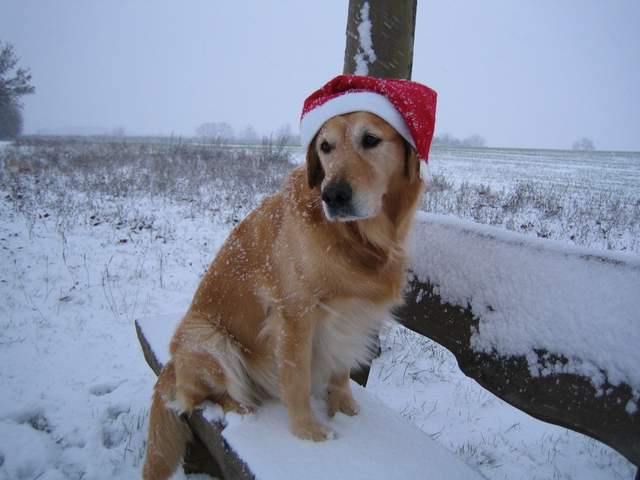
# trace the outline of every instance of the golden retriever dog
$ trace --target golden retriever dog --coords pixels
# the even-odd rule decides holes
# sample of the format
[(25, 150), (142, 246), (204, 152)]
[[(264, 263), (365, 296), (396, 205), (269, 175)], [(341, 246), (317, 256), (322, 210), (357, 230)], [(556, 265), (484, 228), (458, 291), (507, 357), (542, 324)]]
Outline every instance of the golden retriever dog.
[(144, 479), (168, 479), (183, 456), (190, 432), (178, 416), (207, 399), (219, 403), (225, 411), (246, 412), (258, 406), (262, 398), (280, 398), (287, 408), (291, 433), (301, 438), (320, 442), (333, 436), (329, 428), (317, 420), (310, 406), (310, 395), (324, 396), (330, 417), (337, 412), (353, 416), (359, 411), (350, 391), (350, 370), (370, 361), (373, 341), (393, 305), (401, 302), (407, 264), (405, 244), (423, 188), (416, 152), (391, 125), (372, 113), (360, 111), (332, 117), (319, 130), (307, 151), (306, 164), (293, 170), (280, 192), (268, 198), (231, 232), (204, 276), (188, 310), (176, 330), (170, 345), (171, 358), (159, 377), (153, 393)]

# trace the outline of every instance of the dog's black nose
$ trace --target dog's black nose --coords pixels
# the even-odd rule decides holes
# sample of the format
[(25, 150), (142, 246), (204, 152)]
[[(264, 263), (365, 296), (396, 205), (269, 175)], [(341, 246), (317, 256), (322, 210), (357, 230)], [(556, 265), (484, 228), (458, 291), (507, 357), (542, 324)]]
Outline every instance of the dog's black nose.
[(343, 180), (339, 180), (325, 186), (322, 191), (321, 197), (328, 207), (333, 208), (338, 208), (347, 206), (351, 202), (352, 196), (352, 189), (349, 183)]

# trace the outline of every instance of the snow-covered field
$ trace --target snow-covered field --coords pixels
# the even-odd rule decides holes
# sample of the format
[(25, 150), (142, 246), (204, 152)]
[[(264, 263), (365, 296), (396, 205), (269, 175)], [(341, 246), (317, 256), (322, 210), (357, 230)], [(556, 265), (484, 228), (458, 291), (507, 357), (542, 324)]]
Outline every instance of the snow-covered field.
[[(202, 272), (233, 225), (265, 195), (275, 190), (291, 166), (283, 151), (276, 148), (257, 152), (177, 145), (61, 142), (33, 143), (16, 149), (5, 146), (0, 152), (0, 472), (0, 479), (51, 479), (138, 478), (144, 450), (148, 402), (155, 377), (142, 358), (133, 327), (133, 319), (186, 309)], [(634, 468), (616, 452), (582, 435), (532, 419), (488, 393), (459, 372), (452, 355), (428, 340), (394, 325), (383, 334), (382, 356), (373, 363), (368, 389), (490, 479), (632, 478)], [(592, 241), (593, 246), (638, 252), (638, 192), (632, 190), (640, 171), (638, 154), (610, 155), (620, 162), (607, 168), (599, 155), (557, 154), (545, 167), (544, 152), (536, 156), (538, 164), (526, 168), (522, 162), (530, 152), (501, 153), (504, 168), (498, 168), (487, 152), (475, 151), (468, 162), (463, 151), (434, 151), (432, 170), (442, 193), (424, 201), (439, 213), (448, 204), (463, 217), (491, 207), (472, 205), (477, 197), (510, 198), (519, 181), (532, 186), (532, 203), (521, 193), (523, 209), (498, 208), (535, 226), (519, 229), (537, 235), (539, 226), (557, 225), (570, 204), (579, 205), (593, 191), (603, 192), (602, 211), (621, 212), (608, 234), (588, 233), (572, 241)], [(567, 178), (575, 178), (572, 200), (557, 196), (560, 212), (544, 218), (548, 203), (535, 204), (539, 192), (557, 192), (557, 186), (568, 186)], [(584, 228), (603, 224), (603, 219), (573, 217)], [(544, 170), (565, 172), (565, 180), (555, 180), (551, 174), (538, 178)], [(569, 230), (559, 229), (549, 236), (570, 241)], [(462, 185), (473, 193), (458, 201)]]
[(441, 148), (433, 148), (430, 164), (434, 182), (432, 190), (426, 194), (423, 206), (427, 212), (442, 214), (452, 213), (457, 216), (539, 237), (568, 241), (581, 246), (640, 254), (640, 153), (628, 152), (583, 152), (567, 151)]

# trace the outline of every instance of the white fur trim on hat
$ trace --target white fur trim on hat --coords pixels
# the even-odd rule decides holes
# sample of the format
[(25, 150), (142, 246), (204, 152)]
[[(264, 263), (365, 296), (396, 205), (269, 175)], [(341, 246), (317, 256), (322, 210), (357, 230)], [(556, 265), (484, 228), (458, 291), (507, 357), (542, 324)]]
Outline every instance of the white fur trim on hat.
[(375, 92), (363, 91), (345, 93), (330, 99), (304, 114), (300, 123), (300, 133), (302, 148), (306, 150), (316, 134), (327, 120), (338, 115), (359, 111), (365, 111), (376, 114), (395, 128), (397, 132), (415, 148), (415, 143), (408, 127), (402, 116), (390, 101), (384, 96)]

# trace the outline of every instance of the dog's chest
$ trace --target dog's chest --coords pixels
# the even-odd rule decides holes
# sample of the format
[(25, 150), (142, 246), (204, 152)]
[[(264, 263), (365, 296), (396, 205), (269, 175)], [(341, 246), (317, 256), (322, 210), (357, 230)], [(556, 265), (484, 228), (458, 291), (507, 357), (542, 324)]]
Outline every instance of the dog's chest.
[(377, 305), (372, 302), (364, 300), (342, 300), (327, 303), (323, 303), (319, 306), (326, 314), (318, 323), (314, 334), (311, 371), (314, 390), (326, 388), (326, 383), (332, 374), (343, 372), (369, 363), (374, 354), (377, 347), (376, 336), (382, 325), (389, 315), (389, 305)]

